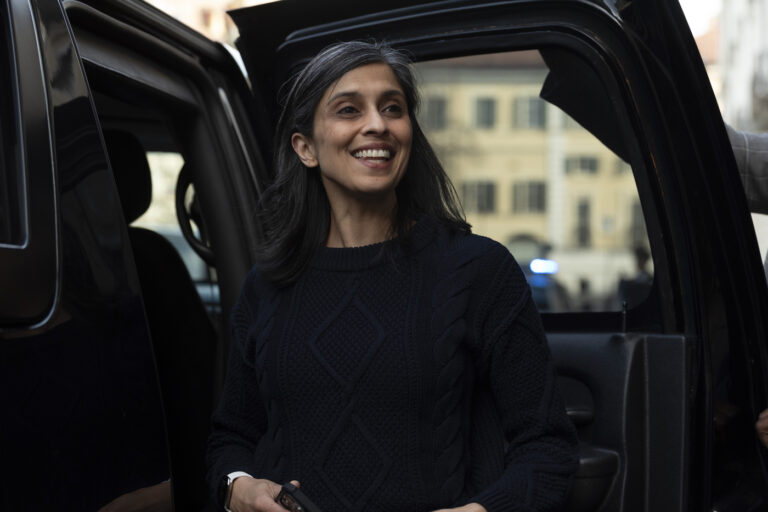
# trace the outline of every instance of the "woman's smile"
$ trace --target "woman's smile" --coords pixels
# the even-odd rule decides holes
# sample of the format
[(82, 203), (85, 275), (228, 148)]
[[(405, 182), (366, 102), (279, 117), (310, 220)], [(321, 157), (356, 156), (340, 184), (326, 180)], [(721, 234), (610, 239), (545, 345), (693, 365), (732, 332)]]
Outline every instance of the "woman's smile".
[(384, 168), (388, 167), (389, 163), (392, 159), (395, 151), (390, 145), (372, 144), (352, 151), (352, 156), (366, 166), (372, 168)]

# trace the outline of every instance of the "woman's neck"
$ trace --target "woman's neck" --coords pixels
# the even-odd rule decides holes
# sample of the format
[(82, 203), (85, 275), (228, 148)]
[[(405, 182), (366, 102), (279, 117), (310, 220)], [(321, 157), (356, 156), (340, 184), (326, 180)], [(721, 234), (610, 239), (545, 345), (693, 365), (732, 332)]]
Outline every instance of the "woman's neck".
[(358, 209), (348, 208), (341, 210), (332, 206), (329, 233), (326, 244), (329, 247), (357, 247), (369, 245), (385, 241), (392, 237), (392, 207), (376, 209)]

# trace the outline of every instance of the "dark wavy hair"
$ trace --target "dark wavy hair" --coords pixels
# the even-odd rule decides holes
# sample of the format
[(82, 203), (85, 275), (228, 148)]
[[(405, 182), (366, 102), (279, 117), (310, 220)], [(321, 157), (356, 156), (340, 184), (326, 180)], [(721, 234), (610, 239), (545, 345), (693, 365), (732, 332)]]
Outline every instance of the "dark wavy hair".
[(321, 51), (289, 82), (275, 134), (274, 158), (275, 180), (264, 193), (259, 214), (265, 232), (257, 254), (261, 273), (276, 284), (287, 284), (297, 279), (317, 252), (326, 242), (330, 226), (330, 205), (319, 173), (304, 166), (293, 149), (291, 139), (293, 132), (312, 136), (315, 110), (325, 91), (349, 71), (368, 64), (385, 63), (391, 67), (405, 95), (412, 128), (412, 145), (407, 169), (396, 188), (397, 206), (393, 214), (391, 236), (407, 244), (407, 231), (414, 221), (423, 216), (433, 217), (454, 231), (470, 232), (470, 226), (466, 221), (454, 188), (415, 118), (419, 105), (419, 95), (408, 56), (381, 42), (354, 41), (334, 44)]

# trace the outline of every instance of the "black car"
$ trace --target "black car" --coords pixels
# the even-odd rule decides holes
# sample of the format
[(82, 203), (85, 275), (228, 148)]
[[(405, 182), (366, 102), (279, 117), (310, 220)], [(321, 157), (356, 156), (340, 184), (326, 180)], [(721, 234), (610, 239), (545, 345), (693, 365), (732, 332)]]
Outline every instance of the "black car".
[[(561, 271), (570, 265), (578, 272), (560, 279), (565, 287), (588, 280), (592, 307), (542, 314), (570, 415), (581, 440), (581, 465), (572, 486), (568, 510), (746, 511), (768, 507), (768, 453), (754, 435), (754, 418), (768, 406), (768, 292), (754, 232), (725, 129), (702, 62), (678, 3), (670, 0), (468, 0), (364, 2), (285, 0), (233, 12), (248, 79), (230, 52), (139, 0), (10, 0), (1, 4), (0, 66), (5, 77), (0, 86), (0, 510), (94, 510), (141, 493), (157, 493), (183, 511), (213, 507), (204, 484), (204, 455), (209, 417), (221, 387), (227, 350), (227, 315), (254, 260), (260, 227), (253, 213), (270, 176), (271, 149), (281, 84), (317, 51), (338, 40), (376, 37), (410, 53), (433, 88), (425, 98), (425, 125), (446, 168), (454, 168), (470, 219), (480, 233), (551, 232)], [(174, 246), (153, 229), (134, 223), (153, 202), (153, 183), (162, 172), (153, 155), (177, 155), (171, 193), (176, 207), (172, 221), (209, 269), (195, 284)], [(653, 270), (650, 286), (635, 303), (618, 302), (615, 284), (631, 274), (630, 249), (639, 243), (650, 251)], [(508, 172), (525, 173), (525, 187), (486, 174), (484, 144), (495, 147)], [(506, 150), (510, 139), (532, 146), (548, 140), (547, 160)], [(530, 100), (514, 102), (478, 77), (492, 77)], [(615, 215), (587, 198), (602, 186)], [(567, 224), (546, 221), (540, 214), (562, 207)], [(467, 97), (470, 107), (449, 112), (448, 102)], [(602, 157), (581, 154), (586, 145), (599, 143)], [(504, 222), (491, 216), (502, 207), (517, 215)], [(599, 268), (590, 267), (596, 247), (604, 252)], [(633, 188), (636, 199), (622, 199), (626, 185)]]

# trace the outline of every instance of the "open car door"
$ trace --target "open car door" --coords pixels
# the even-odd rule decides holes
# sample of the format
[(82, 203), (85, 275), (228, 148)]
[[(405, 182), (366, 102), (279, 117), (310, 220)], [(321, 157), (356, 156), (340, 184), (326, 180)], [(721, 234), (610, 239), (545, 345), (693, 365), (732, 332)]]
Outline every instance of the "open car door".
[(134, 509), (152, 503), (157, 509), (202, 510), (208, 501), (204, 458), (211, 411), (225, 353), (220, 339), (226, 314), (252, 261), (251, 246), (259, 228), (251, 217), (264, 170), (250, 129), (249, 88), (228, 51), (141, 1), (14, 0), (0, 4), (0, 67), (4, 68), (0, 109), (0, 381), (2, 477), (0, 481), (0, 510), (67, 510)]
[(569, 510), (755, 510), (767, 504), (766, 458), (754, 435), (753, 420), (767, 404), (766, 353), (768, 294), (754, 234), (724, 127), (693, 39), (676, 1), (517, 1), (364, 2), (285, 0), (230, 13), (240, 29), (240, 46), (262, 116), (256, 120), (256, 136), (263, 154), (269, 155), (280, 85), (320, 49), (339, 40), (376, 38), (412, 54), (424, 98), (419, 120), (451, 177), (475, 231), (506, 244), (524, 267), (541, 311), (568, 408), (581, 440), (581, 466), (572, 486)]

